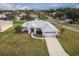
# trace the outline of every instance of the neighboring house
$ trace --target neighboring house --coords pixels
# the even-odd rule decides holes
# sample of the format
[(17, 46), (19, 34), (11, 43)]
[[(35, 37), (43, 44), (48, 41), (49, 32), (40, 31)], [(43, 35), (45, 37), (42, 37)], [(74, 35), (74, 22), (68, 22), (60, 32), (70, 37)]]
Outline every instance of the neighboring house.
[(3, 17), (3, 20), (12, 20), (12, 17), (10, 16), (7, 16)]
[(26, 15), (26, 14), (23, 13), (15, 16), (17, 21), (19, 21), (22, 17)]
[(57, 15), (56, 14), (56, 12), (53, 12), (53, 16)]
[(12, 12), (13, 11), (10, 12), (6, 11), (2, 13), (6, 15), (7, 14), (11, 14)]
[(38, 19), (38, 16), (34, 14), (29, 15), (35, 19)]
[(26, 15), (25, 13), (18, 14), (20, 15), (18, 16), (22, 17)]
[(27, 31), (28, 34), (38, 34), (36, 33), (37, 29), (39, 29), (40, 28), (42, 32), (42, 36), (45, 36), (43, 37), (48, 36), (57, 36), (59, 31), (59, 30), (55, 28), (52, 24), (46, 21), (38, 20), (33, 20), (35, 21), (30, 21), (26, 22), (21, 26), (23, 27), (22, 31)]
[(0, 14), (0, 18), (7, 17), (3, 14)]
[(16, 20), (18, 21), (22, 18), (20, 16), (16, 16)]
[(58, 21), (63, 24), (66, 23), (68, 23), (73, 20), (67, 19), (63, 20)]
[(10, 21), (0, 20), (0, 32), (3, 32), (9, 28), (12, 27), (13, 23), (12, 25), (12, 21)]
[(55, 16), (56, 14), (56, 12), (54, 12), (49, 14), (52, 16)]

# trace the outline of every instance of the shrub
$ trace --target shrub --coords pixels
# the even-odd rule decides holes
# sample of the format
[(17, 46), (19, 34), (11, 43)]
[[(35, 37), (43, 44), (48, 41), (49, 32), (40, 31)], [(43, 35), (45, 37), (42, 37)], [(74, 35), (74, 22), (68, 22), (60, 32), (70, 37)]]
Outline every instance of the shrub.
[(18, 26), (16, 27), (15, 28), (15, 29), (17, 33), (21, 32), (21, 29), (24, 27)]
[(60, 30), (61, 32), (61, 36), (65, 30), (66, 29), (62, 28)]
[(39, 34), (43, 33), (42, 32), (40, 28), (37, 28), (37, 29), (36, 33)]

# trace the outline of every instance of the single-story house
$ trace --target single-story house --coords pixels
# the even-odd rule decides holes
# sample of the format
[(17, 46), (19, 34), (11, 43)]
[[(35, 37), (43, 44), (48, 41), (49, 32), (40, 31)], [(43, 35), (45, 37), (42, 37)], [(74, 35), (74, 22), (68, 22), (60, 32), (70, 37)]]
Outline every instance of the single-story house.
[(15, 16), (15, 17), (18, 22), (22, 17), (26, 15), (27, 14), (24, 13), (20, 14)]
[(68, 23), (73, 20), (67, 19), (63, 20), (58, 21), (63, 24), (66, 23)]
[(57, 36), (59, 31), (57, 28), (50, 23), (46, 21), (40, 20), (35, 20), (26, 22), (21, 26), (23, 27), (22, 31), (27, 31), (28, 34), (34, 33), (32, 34), (38, 34), (36, 32), (39, 27), (42, 31), (42, 36), (45, 36), (43, 37), (48, 36)]
[(22, 18), (20, 16), (16, 16), (16, 20), (18, 21)]
[(0, 14), (0, 18), (7, 17), (3, 14)]
[(38, 19), (38, 16), (35, 14), (31, 14), (29, 15), (35, 19)]
[(12, 21), (10, 21), (0, 20), (0, 32), (3, 32), (9, 28), (12, 27), (13, 23), (12, 25)]

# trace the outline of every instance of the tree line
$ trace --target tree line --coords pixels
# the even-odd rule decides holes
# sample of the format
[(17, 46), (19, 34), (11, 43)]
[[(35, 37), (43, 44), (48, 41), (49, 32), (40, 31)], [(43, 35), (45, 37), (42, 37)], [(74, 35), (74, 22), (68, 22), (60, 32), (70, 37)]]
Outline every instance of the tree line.
[[(55, 9), (53, 9), (42, 11), (49, 16), (50, 16), (56, 19), (57, 17), (59, 20), (70, 19), (71, 19), (70, 23), (79, 23), (79, 8), (61, 8), (57, 9), (53, 10)], [(54, 15), (54, 13), (55, 13), (55, 14)]]

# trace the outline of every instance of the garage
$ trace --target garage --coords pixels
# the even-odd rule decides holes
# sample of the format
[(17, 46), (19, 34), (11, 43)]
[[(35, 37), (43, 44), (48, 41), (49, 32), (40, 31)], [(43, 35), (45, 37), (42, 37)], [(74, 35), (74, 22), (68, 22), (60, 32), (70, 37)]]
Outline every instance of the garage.
[(53, 32), (45, 32), (42, 34), (46, 37), (56, 37), (58, 34), (59, 33)]

